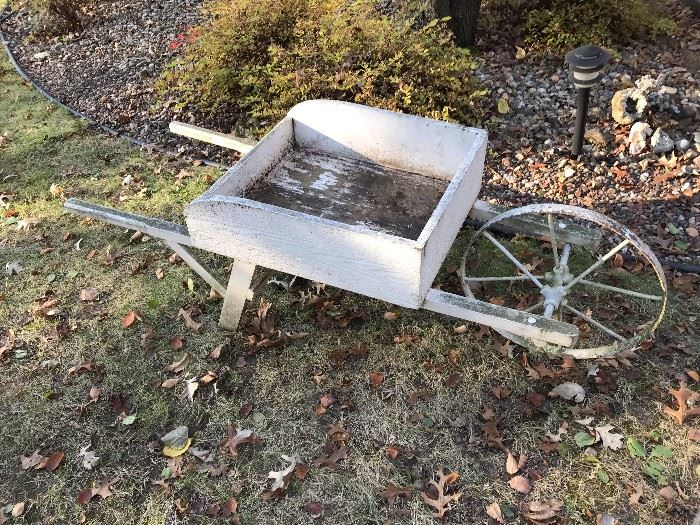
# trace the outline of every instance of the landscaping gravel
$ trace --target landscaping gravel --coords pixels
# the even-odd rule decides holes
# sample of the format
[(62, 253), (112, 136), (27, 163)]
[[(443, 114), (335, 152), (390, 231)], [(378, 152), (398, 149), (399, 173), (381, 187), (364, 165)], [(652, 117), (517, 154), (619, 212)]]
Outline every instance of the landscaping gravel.
[[(491, 92), (480, 103), (479, 125), (489, 130), (490, 146), (481, 197), (512, 205), (549, 201), (558, 201), (595, 209), (633, 228), (662, 256), (682, 262), (700, 263), (700, 24), (688, 8), (678, 1), (669, 3), (672, 17), (680, 24), (675, 37), (656, 44), (639, 43), (632, 48), (618, 48), (601, 84), (593, 88), (584, 153), (579, 160), (572, 160), (569, 153), (575, 114), (575, 92), (561, 57), (553, 58), (527, 52), (523, 58), (516, 58), (516, 42), (507, 35), (482, 42), (476, 74)], [(22, 9), (2, 26), (14, 52), (27, 72), (59, 100), (105, 124), (141, 140), (232, 163), (236, 155), (171, 135), (166, 128), (175, 117), (169, 104), (159, 100), (153, 84), (165, 66), (177, 56), (186, 30), (201, 20), (201, 0), (111, 1), (83, 33), (46, 40), (31, 35), (31, 17)], [(631, 122), (622, 125), (612, 118), (611, 102), (616, 92), (629, 88), (643, 91), (647, 105), (638, 120), (635, 132), (630, 138)], [(192, 114), (176, 118), (230, 133), (233, 119)]]

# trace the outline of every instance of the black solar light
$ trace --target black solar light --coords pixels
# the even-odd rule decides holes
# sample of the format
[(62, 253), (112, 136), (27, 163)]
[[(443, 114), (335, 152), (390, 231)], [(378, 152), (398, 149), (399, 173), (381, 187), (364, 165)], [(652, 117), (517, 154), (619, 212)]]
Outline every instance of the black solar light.
[(565, 59), (570, 68), (569, 77), (577, 89), (577, 106), (575, 134), (572, 146), (572, 154), (576, 156), (580, 155), (583, 144), (585, 125), (588, 108), (590, 89), (602, 79), (602, 72), (611, 55), (603, 48), (593, 45), (586, 45), (577, 48), (567, 54)]

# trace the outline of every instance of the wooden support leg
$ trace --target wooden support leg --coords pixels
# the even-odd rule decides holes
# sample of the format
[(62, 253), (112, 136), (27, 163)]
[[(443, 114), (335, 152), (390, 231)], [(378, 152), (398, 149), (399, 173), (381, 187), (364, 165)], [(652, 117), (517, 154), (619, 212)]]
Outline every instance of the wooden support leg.
[(227, 330), (236, 330), (238, 326), (243, 310), (246, 299), (251, 299), (252, 295), (250, 287), (255, 268), (255, 264), (236, 259), (234, 261), (228, 285), (225, 296), (219, 323), (220, 327)]

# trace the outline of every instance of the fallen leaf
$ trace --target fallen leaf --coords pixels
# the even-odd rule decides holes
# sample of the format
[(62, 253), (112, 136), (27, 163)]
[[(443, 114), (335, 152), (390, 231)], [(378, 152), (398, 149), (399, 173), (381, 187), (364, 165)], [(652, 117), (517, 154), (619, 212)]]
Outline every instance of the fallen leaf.
[[(446, 486), (455, 482), (459, 476), (456, 472), (452, 472), (446, 475), (442, 469), (437, 472), (438, 480), (432, 479), (428, 481), (429, 489), (421, 493), (424, 502), (436, 510), (431, 514), (435, 518), (442, 518), (449, 509), (450, 504), (458, 501), (463, 492), (457, 492), (451, 495), (445, 494)], [(437, 497), (432, 497), (434, 495)]]
[(640, 499), (643, 494), (645, 486), (645, 483), (642, 481), (637, 484), (636, 486), (632, 487), (628, 487), (628, 492), (629, 496), (628, 501), (631, 506), (638, 505)]
[(123, 328), (127, 328), (131, 326), (135, 321), (135, 320), (140, 319), (139, 315), (134, 311), (132, 310), (127, 313), (123, 318), (121, 322)]
[(170, 389), (177, 385), (179, 381), (179, 378), (171, 378), (166, 380), (161, 383), (161, 387), (166, 389)]
[(182, 317), (184, 321), (186, 326), (196, 332), (200, 330), (204, 323), (198, 323), (193, 320), (191, 316), (191, 311), (188, 311), (183, 308), (181, 308), (178, 313), (178, 317)]
[(100, 296), (99, 290), (95, 288), (85, 288), (80, 291), (80, 300), (84, 302), (88, 302), (95, 301), (99, 300)]
[(171, 349), (171, 350), (175, 351), (181, 349), (183, 346), (183, 338), (180, 336), (174, 336), (170, 338), (169, 345)]
[(530, 482), (526, 478), (522, 476), (515, 476), (510, 479), (508, 483), (510, 487), (520, 493), (525, 494), (529, 493), (532, 489)]
[(497, 105), (497, 109), (500, 114), (506, 114), (508, 113), (510, 109), (507, 96), (504, 93), (498, 101)]
[(685, 383), (681, 381), (679, 390), (669, 389), (669, 393), (675, 398), (678, 405), (678, 409), (674, 409), (670, 406), (666, 406), (662, 409), (664, 413), (673, 417), (678, 424), (682, 425), (687, 417), (700, 415), (700, 407), (689, 408), (688, 404), (690, 400), (698, 398), (698, 394), (687, 388)]
[(385, 312), (383, 316), (385, 320), (395, 320), (398, 318), (398, 314), (397, 312), (387, 311), (389, 312)]
[(606, 513), (597, 514), (596, 519), (596, 525), (619, 525), (619, 521), (615, 517), (610, 514)]
[(453, 328), (453, 332), (456, 334), (462, 334), (466, 333), (467, 329), (467, 326), (465, 325), (461, 325)]
[(505, 523), (505, 522), (500, 506), (497, 502), (494, 502), (489, 505), (486, 508), (487, 515), (496, 521), (500, 523)]
[(319, 468), (324, 466), (328, 466), (334, 469), (340, 467), (336, 462), (347, 459), (347, 454), (349, 450), (347, 446), (342, 446), (336, 450), (328, 456), (316, 459), (313, 463), (316, 468)]
[(177, 427), (160, 438), (161, 443), (164, 445), (162, 452), (166, 457), (177, 457), (185, 453), (191, 445), (192, 440), (189, 436), (189, 431), (187, 426), (179, 426)]
[(34, 467), (40, 463), (44, 459), (43, 455), (39, 454), (39, 450), (36, 450), (32, 455), (28, 457), (24, 456), (20, 456), (21, 467), (24, 471)]
[(549, 392), (549, 397), (560, 397), (566, 400), (572, 400), (577, 403), (582, 402), (585, 398), (585, 391), (581, 385), (573, 382), (566, 382), (559, 385)]
[(89, 392), (89, 395), (90, 399), (94, 402), (98, 401), (102, 391), (99, 387), (95, 386), (92, 386)]
[(538, 525), (547, 525), (557, 523), (558, 513), (564, 505), (562, 501), (551, 499), (552, 500), (524, 502), (521, 506), (521, 514), (530, 521)]
[(304, 507), (305, 511), (310, 514), (313, 519), (321, 518), (324, 514), (324, 508), (322, 504), (318, 502), (308, 502)]
[(659, 490), (659, 494), (668, 504), (672, 504), (678, 496), (678, 492), (670, 486), (665, 486)]
[(309, 471), (309, 467), (305, 464), (301, 463), (297, 463), (295, 470), (295, 475), (298, 479), (303, 481), (306, 477)]
[(619, 450), (623, 445), (623, 435), (610, 432), (614, 429), (614, 426), (609, 424), (608, 425), (595, 427), (596, 434), (601, 441), (604, 447), (613, 450)]
[(119, 480), (114, 478), (113, 480), (104, 482), (97, 488), (86, 489), (82, 491), (78, 494), (78, 504), (84, 505), (90, 502), (95, 496), (100, 496), (103, 500), (113, 495), (113, 494), (109, 488)]
[(192, 377), (186, 381), (186, 388), (184, 397), (186, 397), (192, 404), (194, 394), (199, 387), (199, 383), (196, 377)]
[(220, 344), (211, 351), (206, 357), (206, 359), (219, 359), (222, 350), (224, 346), (224, 344)]
[(238, 457), (238, 447), (244, 444), (260, 444), (260, 438), (254, 434), (252, 430), (244, 429), (239, 429), (231, 425), (229, 425), (226, 438), (225, 439), (222, 446), (222, 450), (230, 454), (234, 458)]
[(100, 458), (96, 456), (93, 452), (88, 450), (91, 445), (89, 444), (85, 447), (81, 448), (80, 452), (78, 453), (78, 457), (83, 459), (83, 467), (88, 470), (92, 470), (98, 463)]
[(384, 376), (382, 373), (378, 372), (371, 372), (369, 375), (369, 379), (370, 383), (374, 386), (378, 386), (382, 384), (384, 380)]
[(380, 494), (380, 498), (386, 499), (389, 505), (393, 505), (396, 501), (397, 498), (402, 496), (408, 499), (414, 493), (414, 489), (409, 487), (404, 488), (395, 486), (395, 485), (390, 483)]
[(246, 418), (252, 411), (255, 406), (253, 402), (249, 401), (242, 405), (242, 406), (239, 411), (239, 414), (241, 418)]
[(506, 467), (506, 472), (511, 475), (515, 474), (524, 467), (527, 460), (527, 456), (525, 454), (521, 453), (517, 461), (510, 451), (507, 452)]
[(461, 374), (457, 373), (451, 373), (446, 380), (446, 386), (450, 388), (454, 388), (458, 386), (461, 382), (462, 378)]
[(692, 441), (700, 442), (700, 428), (694, 428), (689, 430), (688, 434), (688, 438)]
[(47, 458), (45, 462), (42, 462), (43, 467), (47, 471), (51, 472), (58, 468), (64, 457), (64, 452), (56, 452)]
[(164, 370), (168, 372), (178, 373), (185, 369), (189, 361), (189, 354), (185, 353), (181, 359), (177, 360), (170, 365), (167, 366)]
[(498, 399), (503, 399), (509, 396), (512, 392), (511, 390), (506, 387), (496, 386), (491, 388), (491, 391), (492, 395)]
[(235, 497), (232, 497), (224, 503), (221, 508), (223, 517), (227, 517), (231, 516), (237, 512), (238, 503)]
[(271, 494), (278, 496), (282, 496), (281, 492), (287, 489), (290, 482), (292, 471), (293, 473), (298, 462), (298, 458), (294, 456), (281, 455), (281, 459), (289, 464), (283, 469), (279, 471), (270, 471), (268, 475), (268, 479), (272, 479), (273, 482), (269, 490)]
[(516, 50), (516, 54), (515, 56), (517, 60), (521, 60), (525, 58), (526, 56), (526, 51), (522, 47), (516, 46), (515, 45)]
[(20, 517), (24, 512), (25, 510), (25, 501), (17, 503), (12, 507), (11, 514), (11, 516), (14, 518)]

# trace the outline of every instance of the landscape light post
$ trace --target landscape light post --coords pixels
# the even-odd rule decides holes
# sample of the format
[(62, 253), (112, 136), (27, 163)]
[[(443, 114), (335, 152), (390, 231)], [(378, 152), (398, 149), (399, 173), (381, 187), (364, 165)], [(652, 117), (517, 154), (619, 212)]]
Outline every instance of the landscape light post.
[(601, 80), (604, 67), (610, 58), (610, 54), (603, 48), (593, 45), (586, 45), (577, 48), (567, 54), (565, 60), (570, 69), (569, 77), (577, 89), (577, 106), (575, 132), (572, 147), (572, 155), (576, 157), (580, 155), (582, 149), (591, 87)]

